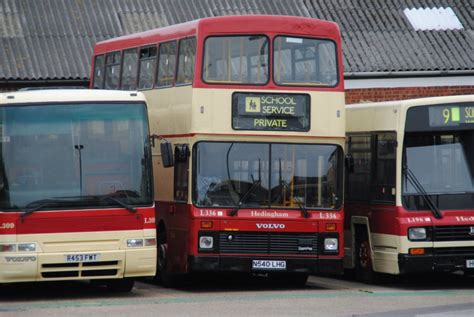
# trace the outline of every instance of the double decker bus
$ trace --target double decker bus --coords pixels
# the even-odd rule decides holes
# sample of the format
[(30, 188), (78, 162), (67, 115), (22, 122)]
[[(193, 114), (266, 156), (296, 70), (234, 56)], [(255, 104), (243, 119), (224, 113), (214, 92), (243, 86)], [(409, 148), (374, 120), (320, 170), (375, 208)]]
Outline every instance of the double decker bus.
[(0, 285), (5, 283), (76, 280), (93, 280), (117, 291), (130, 291), (133, 287), (135, 277), (154, 276), (156, 268), (156, 235), (152, 181), (152, 169), (146, 104), (144, 96), (138, 92), (75, 90), (59, 90), (52, 90), (0, 93)]
[(347, 146), (348, 164), (346, 180), (345, 267), (355, 269), (356, 277), (363, 281), (374, 282), (384, 273), (396, 275), (414, 273), (463, 271), (471, 274), (474, 269), (474, 95), (465, 95), (352, 105), (347, 106)]
[(176, 273), (201, 272), (255, 272), (305, 283), (309, 274), (314, 272), (341, 273), (343, 266), (343, 205), (343, 148), (345, 140), (344, 93), (340, 31), (335, 23), (309, 18), (282, 16), (229, 16), (203, 19), (100, 42), (94, 48), (91, 88), (137, 89), (143, 91), (149, 104), (150, 126), (157, 145), (153, 148), (158, 250), (158, 278), (167, 284)]

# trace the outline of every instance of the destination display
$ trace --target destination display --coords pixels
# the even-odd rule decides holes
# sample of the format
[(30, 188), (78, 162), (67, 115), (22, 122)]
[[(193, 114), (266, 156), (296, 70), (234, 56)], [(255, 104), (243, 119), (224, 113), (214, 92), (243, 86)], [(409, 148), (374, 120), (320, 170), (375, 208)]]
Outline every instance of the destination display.
[(232, 103), (232, 127), (236, 130), (259, 130), (282, 131), (308, 131), (310, 126), (310, 99), (309, 95), (298, 94), (234, 93)]
[(407, 110), (406, 131), (426, 131), (449, 130), (467, 130), (474, 129), (474, 102), (464, 102), (462, 103), (456, 103), (428, 106), (414, 107)]
[(438, 106), (434, 107), (429, 107), (429, 125), (432, 127), (457, 126), (464, 124), (474, 124), (474, 106)]

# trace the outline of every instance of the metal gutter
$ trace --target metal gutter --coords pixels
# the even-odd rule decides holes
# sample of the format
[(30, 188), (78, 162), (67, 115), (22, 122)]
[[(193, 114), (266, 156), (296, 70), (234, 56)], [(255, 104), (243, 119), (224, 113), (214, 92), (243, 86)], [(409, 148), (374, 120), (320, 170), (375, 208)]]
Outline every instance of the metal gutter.
[(399, 71), (377, 72), (358, 72), (344, 73), (344, 79), (358, 79), (379, 78), (389, 78), (412, 77), (447, 76), (463, 76), (470, 75), (474, 76), (474, 70), (445, 70), (441, 71)]
[(89, 83), (89, 79), (61, 79), (47, 80), (23, 79), (19, 80), (11, 79), (5, 80), (0, 79), (0, 84), (46, 84), (69, 83), (73, 84), (82, 83), (87, 84)]

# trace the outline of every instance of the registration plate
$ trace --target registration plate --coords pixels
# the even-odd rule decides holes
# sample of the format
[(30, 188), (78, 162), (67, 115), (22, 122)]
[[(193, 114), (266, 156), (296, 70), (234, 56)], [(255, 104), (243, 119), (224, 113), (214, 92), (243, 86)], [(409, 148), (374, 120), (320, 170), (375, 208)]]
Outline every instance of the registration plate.
[(100, 256), (100, 254), (96, 253), (89, 253), (87, 254), (79, 254), (65, 255), (65, 262), (71, 263), (84, 262), (94, 262), (99, 260)]
[(474, 259), (469, 259), (471, 260), (466, 260), (466, 268), (474, 268)]
[(286, 270), (286, 261), (280, 260), (252, 260), (252, 269), (259, 270)]

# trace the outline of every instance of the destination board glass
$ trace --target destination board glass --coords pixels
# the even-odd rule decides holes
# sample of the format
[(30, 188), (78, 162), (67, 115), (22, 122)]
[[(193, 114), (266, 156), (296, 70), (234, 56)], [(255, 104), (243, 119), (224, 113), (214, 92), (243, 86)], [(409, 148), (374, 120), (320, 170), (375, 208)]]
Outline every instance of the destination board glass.
[(429, 107), (429, 125), (432, 127), (457, 126), (464, 124), (474, 124), (474, 106), (469, 106), (448, 105), (444, 106)]
[(310, 126), (310, 99), (309, 95), (297, 94), (270, 94), (248, 93), (234, 93), (232, 103), (232, 127), (236, 130), (256, 130), (279, 131), (308, 131)]
[(406, 132), (433, 131), (460, 130), (469, 130), (474, 129), (474, 102), (462, 102), (428, 106), (415, 107), (408, 109), (406, 123)]

